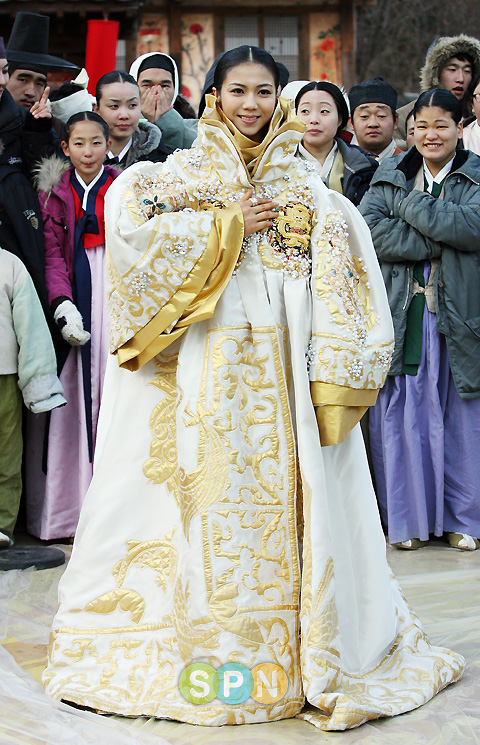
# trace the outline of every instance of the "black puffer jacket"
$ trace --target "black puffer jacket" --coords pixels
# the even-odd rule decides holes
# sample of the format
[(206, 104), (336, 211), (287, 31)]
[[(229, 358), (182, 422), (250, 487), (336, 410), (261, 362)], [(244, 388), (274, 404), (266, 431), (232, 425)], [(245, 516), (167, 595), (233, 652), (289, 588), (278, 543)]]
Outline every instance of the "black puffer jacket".
[[(341, 193), (351, 201), (357, 207), (368, 189), (372, 178), (378, 166), (377, 161), (372, 157), (366, 154), (364, 150), (358, 146), (349, 144), (339, 137), (334, 138), (338, 148), (332, 170), (336, 167), (341, 168), (343, 175), (341, 178)], [(311, 154), (306, 151), (304, 147), (301, 147), (298, 152), (300, 157), (304, 157), (316, 164), (318, 170), (320, 170), (320, 164)], [(332, 188), (331, 183), (328, 188)]]
[(373, 158), (365, 153), (363, 149), (355, 145), (349, 144), (340, 138), (335, 138), (340, 153), (344, 161), (343, 194), (357, 207), (368, 189), (373, 176), (378, 166), (377, 161)]
[(21, 259), (32, 278), (55, 341), (59, 340), (59, 332), (53, 321), (48, 305), (45, 285), (44, 264), (44, 248), (42, 218), (37, 196), (28, 175), (37, 160), (45, 153), (51, 152), (56, 147), (52, 144), (50, 120), (41, 123), (45, 130), (26, 132), (24, 125), (29, 116), (18, 107), (8, 91), (4, 90), (0, 99), (0, 246)]

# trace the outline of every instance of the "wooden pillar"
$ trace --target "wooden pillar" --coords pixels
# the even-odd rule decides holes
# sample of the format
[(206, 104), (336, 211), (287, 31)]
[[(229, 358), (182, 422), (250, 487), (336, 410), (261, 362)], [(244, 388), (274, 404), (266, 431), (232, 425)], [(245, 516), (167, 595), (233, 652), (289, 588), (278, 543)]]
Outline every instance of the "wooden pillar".
[(342, 63), (342, 82), (344, 87), (348, 90), (356, 82), (355, 78), (356, 74), (355, 55), (355, 19), (356, 9), (354, 0), (341, 0), (340, 12), (341, 24)]
[(299, 75), (299, 79), (310, 79), (310, 12), (299, 12), (298, 18), (299, 20), (299, 36), (298, 40), (299, 46), (299, 65), (298, 69)]
[(65, 32), (64, 21), (64, 13), (63, 9), (56, 11), (56, 31), (57, 35), (63, 37)]
[(182, 45), (181, 42), (181, 4), (175, 0), (171, 0), (169, 4), (169, 40), (170, 54), (174, 59), (177, 65), (180, 79), (181, 80)]
[(141, 19), (141, 10), (135, 11), (128, 11), (126, 15), (128, 22), (126, 25), (128, 29), (128, 35), (125, 41), (125, 50), (126, 70), (129, 70), (130, 66), (137, 56), (137, 41)]
[(214, 58), (219, 54), (224, 51), (224, 42), (225, 38), (224, 23), (224, 15), (220, 14), (214, 13)]

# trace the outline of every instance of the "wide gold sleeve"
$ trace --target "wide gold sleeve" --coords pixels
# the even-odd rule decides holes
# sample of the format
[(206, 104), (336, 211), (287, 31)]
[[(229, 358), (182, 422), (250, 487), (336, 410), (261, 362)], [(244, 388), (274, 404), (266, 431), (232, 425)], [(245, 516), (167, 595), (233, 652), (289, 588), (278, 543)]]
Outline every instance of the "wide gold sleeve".
[(137, 370), (183, 334), (192, 323), (212, 317), (217, 303), (233, 272), (241, 251), (244, 231), (242, 211), (239, 205), (234, 205), (228, 208), (216, 210), (212, 226), (203, 252), (181, 285), (151, 320), (117, 350), (119, 365), (132, 371)]
[(310, 386), (312, 399), (319, 429), (321, 445), (326, 446), (339, 444), (345, 440), (351, 430), (360, 420), (369, 407), (375, 404), (378, 393), (378, 389), (358, 389), (319, 382), (311, 382)]
[(367, 225), (357, 210), (341, 195), (330, 190), (326, 196), (323, 212), (319, 208), (317, 224), (312, 234), (312, 298), (313, 306), (311, 347), (309, 351), (309, 374), (312, 400), (315, 410), (322, 445), (326, 446), (342, 443), (369, 407), (374, 405), (389, 368), (393, 346), (393, 328), (385, 287)]

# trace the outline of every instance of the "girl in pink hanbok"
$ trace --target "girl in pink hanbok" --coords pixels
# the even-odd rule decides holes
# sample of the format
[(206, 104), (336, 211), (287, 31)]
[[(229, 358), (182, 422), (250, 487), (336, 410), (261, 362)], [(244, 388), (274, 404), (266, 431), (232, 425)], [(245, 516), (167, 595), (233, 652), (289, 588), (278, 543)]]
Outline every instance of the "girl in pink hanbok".
[(44, 225), (45, 245), (45, 270), (48, 299), (66, 343), (64, 353), (59, 355), (60, 376), (68, 403), (61, 411), (53, 412), (49, 420), (45, 483), (39, 483), (37, 493), (29, 493), (27, 525), (29, 532), (45, 540), (74, 536), (82, 502), (91, 480), (98, 414), (108, 351), (108, 326), (104, 293), (105, 253), (104, 196), (118, 172), (102, 163), (110, 144), (108, 126), (97, 113), (81, 112), (71, 117), (66, 125), (66, 141), (62, 142), (62, 148), (69, 161), (52, 158), (44, 160), (40, 167), (37, 180)]

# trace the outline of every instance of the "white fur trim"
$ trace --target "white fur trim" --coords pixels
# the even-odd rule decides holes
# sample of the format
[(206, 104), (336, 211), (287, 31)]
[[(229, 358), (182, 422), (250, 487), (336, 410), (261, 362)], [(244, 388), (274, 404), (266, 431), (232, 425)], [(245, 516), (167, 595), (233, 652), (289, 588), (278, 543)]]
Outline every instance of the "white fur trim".
[(462, 34), (457, 36), (452, 36), (440, 37), (432, 44), (427, 53), (424, 65), (420, 72), (420, 83), (421, 91), (426, 91), (439, 86), (439, 77), (448, 60), (462, 52), (470, 55), (474, 61), (473, 76), (480, 71), (480, 41), (473, 37)]
[(71, 166), (70, 162), (57, 156), (48, 157), (43, 159), (35, 170), (34, 176), (34, 180), (37, 190), (50, 194), (54, 187), (56, 186), (63, 175)]

